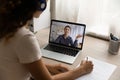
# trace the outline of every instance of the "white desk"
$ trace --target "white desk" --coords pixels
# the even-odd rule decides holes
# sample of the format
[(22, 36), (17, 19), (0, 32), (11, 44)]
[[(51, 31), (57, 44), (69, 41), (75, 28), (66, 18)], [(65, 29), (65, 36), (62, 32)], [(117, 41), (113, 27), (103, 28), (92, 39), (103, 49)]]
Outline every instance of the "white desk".
[[(107, 41), (102, 40), (95, 38), (87, 36), (85, 36), (85, 38), (82, 52), (78, 57), (74, 63), (74, 64), (71, 65), (63, 63), (61, 64), (63, 64), (70, 67), (70, 68), (74, 68), (79, 64), (81, 60), (85, 58), (86, 56), (90, 56), (99, 60), (103, 61), (116, 65), (117, 67), (113, 74), (112, 75), (109, 80), (120, 80), (120, 50), (118, 54), (119, 55), (113, 55), (109, 54), (107, 50), (108, 50), (108, 46), (109, 42)], [(46, 44), (48, 43), (49, 33), (49, 28), (44, 28), (46, 29), (43, 29), (39, 31), (38, 31), (36, 35), (39, 41), (41, 47), (42, 47)], [(43, 58), (44, 62), (46, 63), (53, 64), (57, 64), (62, 62), (60, 62), (54, 60)]]

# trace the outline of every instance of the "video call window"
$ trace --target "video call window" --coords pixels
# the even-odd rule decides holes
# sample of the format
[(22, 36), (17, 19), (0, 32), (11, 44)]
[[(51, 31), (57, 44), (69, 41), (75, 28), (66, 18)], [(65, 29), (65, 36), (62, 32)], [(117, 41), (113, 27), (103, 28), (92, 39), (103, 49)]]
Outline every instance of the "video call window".
[(56, 22), (52, 22), (50, 36), (50, 42), (52, 42), (64, 45), (74, 47), (81, 48), (81, 45), (83, 41), (84, 29), (86, 27), (76, 24), (64, 23)]

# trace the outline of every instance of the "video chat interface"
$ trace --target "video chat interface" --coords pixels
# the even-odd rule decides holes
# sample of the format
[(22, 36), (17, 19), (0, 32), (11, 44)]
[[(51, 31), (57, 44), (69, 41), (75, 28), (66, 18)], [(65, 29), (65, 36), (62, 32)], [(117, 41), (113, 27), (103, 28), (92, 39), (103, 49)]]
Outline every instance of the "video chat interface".
[[(60, 36), (58, 35), (63, 35), (64, 34), (64, 30), (65, 26), (70, 26), (71, 29), (69, 35), (72, 39), (73, 42), (73, 44), (76, 39), (76, 36), (79, 35), (83, 36), (84, 34), (84, 29), (85, 27), (81, 25), (75, 24), (66, 23), (58, 22), (52, 22), (50, 36), (50, 41), (56, 43), (56, 39)], [(77, 46), (72, 46), (75, 47), (81, 48), (81, 45), (83, 41), (83, 37), (79, 37), (81, 38), (77, 39)], [(73, 45), (69, 45), (67, 46), (71, 46)]]

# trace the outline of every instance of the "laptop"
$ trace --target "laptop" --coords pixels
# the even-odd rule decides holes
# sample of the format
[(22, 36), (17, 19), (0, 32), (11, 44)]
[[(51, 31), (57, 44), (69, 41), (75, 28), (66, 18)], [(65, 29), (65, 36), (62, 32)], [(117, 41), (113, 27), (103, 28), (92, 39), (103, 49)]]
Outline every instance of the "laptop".
[(46, 46), (41, 49), (41, 51), (43, 55), (43, 57), (49, 58), (52, 59), (63, 62), (70, 64), (73, 64), (78, 55), (80, 54), (83, 46), (85, 31), (86, 25), (84, 24), (70, 22), (66, 21), (56, 20), (51, 20), (50, 30), (49, 35), (49, 42)]

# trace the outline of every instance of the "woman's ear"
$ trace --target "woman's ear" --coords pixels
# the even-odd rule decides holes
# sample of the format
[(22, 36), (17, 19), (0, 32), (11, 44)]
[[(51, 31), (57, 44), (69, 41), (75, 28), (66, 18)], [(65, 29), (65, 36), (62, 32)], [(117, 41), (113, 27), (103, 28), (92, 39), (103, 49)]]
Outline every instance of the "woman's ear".
[(40, 11), (36, 11), (33, 15), (34, 18), (39, 18), (39, 16), (40, 16), (42, 12)]

